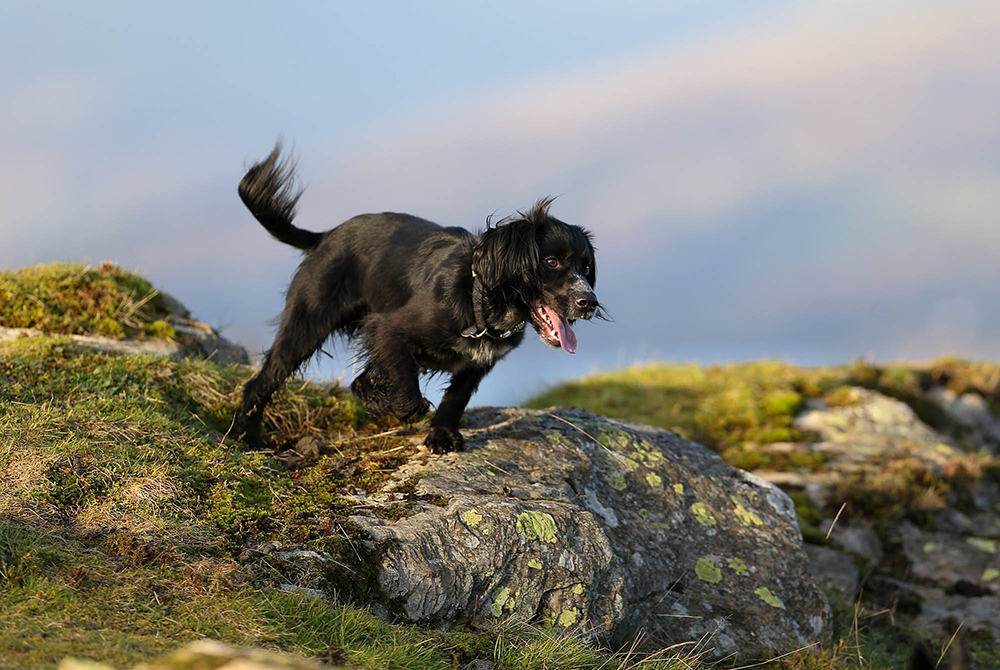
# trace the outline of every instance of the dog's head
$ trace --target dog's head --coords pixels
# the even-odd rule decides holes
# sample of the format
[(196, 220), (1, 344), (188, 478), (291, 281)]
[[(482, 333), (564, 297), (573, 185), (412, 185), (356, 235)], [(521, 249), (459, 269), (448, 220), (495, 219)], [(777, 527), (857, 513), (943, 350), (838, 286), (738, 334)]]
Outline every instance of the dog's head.
[(492, 225), (487, 221), (487, 230), (477, 239), (473, 254), (473, 267), (484, 287), (489, 309), (497, 319), (529, 320), (544, 343), (574, 354), (577, 342), (571, 324), (577, 320), (604, 315), (594, 290), (596, 279), (596, 261), (590, 233), (578, 226), (565, 223), (549, 215), (550, 197), (538, 201), (531, 209)]

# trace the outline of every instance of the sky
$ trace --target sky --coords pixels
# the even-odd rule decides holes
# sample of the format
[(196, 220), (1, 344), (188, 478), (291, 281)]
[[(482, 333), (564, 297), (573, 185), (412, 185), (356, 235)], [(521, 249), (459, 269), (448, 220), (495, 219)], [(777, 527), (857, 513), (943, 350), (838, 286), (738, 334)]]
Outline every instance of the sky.
[[(495, 368), (472, 404), (517, 404), (560, 380), (651, 360), (721, 362), (774, 357), (805, 365), (926, 358), (947, 353), (1000, 360), (1000, 59), (996, 55), (1000, 5), (994, 0), (832, 0), (825, 2), (566, 1), (460, 2), (23, 2), (0, 2), (0, 268), (56, 261), (99, 263), (106, 258), (139, 272), (258, 356), (270, 345), (286, 286), (302, 256), (270, 238), (241, 205), (235, 187), (247, 166), (265, 156), (279, 137), (296, 154), (305, 187), (296, 224), (323, 231), (361, 212), (403, 211), (444, 224), (481, 230), (487, 217), (524, 209), (541, 196), (556, 195), (553, 215), (592, 230), (598, 249), (598, 294), (614, 321), (579, 324), (577, 354), (548, 349), (533, 336)], [(351, 348), (340, 343), (306, 371), (314, 378), (351, 376)], [(427, 383), (428, 398), (439, 398), (440, 379)]]

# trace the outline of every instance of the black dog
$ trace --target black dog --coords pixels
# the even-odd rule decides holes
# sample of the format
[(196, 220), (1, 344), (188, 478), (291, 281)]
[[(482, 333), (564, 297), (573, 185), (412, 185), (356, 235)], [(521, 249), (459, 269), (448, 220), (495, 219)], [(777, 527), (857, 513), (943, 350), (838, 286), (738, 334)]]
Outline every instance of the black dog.
[(292, 186), (294, 166), (279, 159), (280, 145), (262, 162), (252, 167), (239, 184), (240, 198), (266, 230), (278, 240), (307, 252), (289, 287), (279, 330), (260, 372), (246, 384), (235, 431), (248, 446), (260, 448), (262, 411), (282, 382), (312, 356), (332, 333), (360, 339), (365, 368), (350, 387), (373, 415), (391, 414), (406, 422), (420, 418), (429, 408), (418, 386), (421, 372), (451, 372), (451, 381), (431, 422), (425, 445), (436, 454), (462, 448), (458, 424), (472, 394), (497, 361), (522, 342), (525, 322), (530, 322), (544, 343), (574, 353), (577, 340), (570, 323), (598, 315), (601, 309), (593, 289), (597, 271), (589, 232), (548, 215), (551, 199), (540, 200), (530, 211), (491, 225), (478, 237), (459, 227), (445, 228), (405, 213), (361, 214), (325, 233), (308, 232), (291, 224), (300, 193)]

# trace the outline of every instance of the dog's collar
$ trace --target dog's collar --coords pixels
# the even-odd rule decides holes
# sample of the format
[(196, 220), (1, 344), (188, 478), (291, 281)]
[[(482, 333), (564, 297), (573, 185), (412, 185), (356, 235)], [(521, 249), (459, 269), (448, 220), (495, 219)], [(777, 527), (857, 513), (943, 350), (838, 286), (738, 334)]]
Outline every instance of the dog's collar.
[(509, 338), (511, 336), (524, 330), (525, 322), (522, 321), (514, 327), (501, 333), (485, 328), (477, 332), (476, 326), (471, 326), (462, 331), (461, 335), (466, 338), (477, 339), (485, 337), (492, 339), (497, 339), (501, 340)]
[(484, 337), (502, 340), (524, 330), (525, 324), (524, 320), (512, 328), (502, 332), (491, 330), (486, 323), (483, 313), (484, 290), (476, 272), (472, 269), (473, 284), (472, 297), (475, 324), (462, 331), (462, 337), (477, 339)]

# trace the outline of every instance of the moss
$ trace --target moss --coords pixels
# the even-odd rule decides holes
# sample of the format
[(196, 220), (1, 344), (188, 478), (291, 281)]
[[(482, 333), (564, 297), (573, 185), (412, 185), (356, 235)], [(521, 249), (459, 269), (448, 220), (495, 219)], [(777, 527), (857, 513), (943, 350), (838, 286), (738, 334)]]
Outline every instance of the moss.
[(825, 457), (821, 452), (804, 450), (792, 451), (772, 452), (757, 444), (748, 443), (734, 445), (723, 450), (720, 454), (727, 463), (739, 468), (749, 470), (764, 469), (768, 470), (813, 472), (819, 470), (826, 461)]
[(762, 408), (765, 413), (773, 417), (793, 416), (800, 410), (804, 403), (802, 396), (797, 392), (793, 390), (782, 390), (773, 391), (764, 397), (762, 403)]
[(113, 338), (155, 336), (162, 336), (173, 331), (164, 319), (169, 315), (169, 308), (157, 290), (144, 278), (111, 264), (103, 264), (98, 268), (74, 264), (49, 264), (11, 271), (0, 271), (0, 325), (17, 328), (31, 328), (51, 333), (100, 335)]
[(773, 607), (781, 609), (785, 609), (784, 605), (778, 597), (767, 587), (759, 587), (754, 591), (762, 601)]
[(848, 385), (843, 385), (835, 388), (827, 393), (823, 396), (824, 401), (831, 407), (842, 407), (855, 406), (859, 405), (861, 401), (861, 397), (856, 387)]
[(707, 526), (715, 526), (717, 522), (716, 518), (711, 513), (704, 503), (700, 502), (696, 502), (691, 505), (690, 510), (700, 524)]
[(737, 557), (732, 557), (727, 559), (727, 565), (736, 575), (746, 576), (750, 574), (748, 567), (744, 561)]
[(144, 334), (150, 337), (161, 339), (170, 340), (175, 339), (176, 332), (173, 326), (167, 321), (163, 319), (158, 319), (148, 324), (145, 324), (143, 328)]
[(944, 508), (950, 486), (947, 478), (938, 475), (922, 462), (905, 458), (888, 463), (882, 470), (871, 472), (862, 472), (839, 481), (833, 491), (833, 498), (847, 503), (846, 512), (853, 516), (860, 516), (882, 524), (887, 524), (904, 517), (922, 526), (930, 525), (932, 513)]
[(547, 543), (558, 543), (558, 529), (553, 516), (545, 512), (527, 511), (518, 515), (516, 522), (516, 530), (530, 540), (536, 540)]

